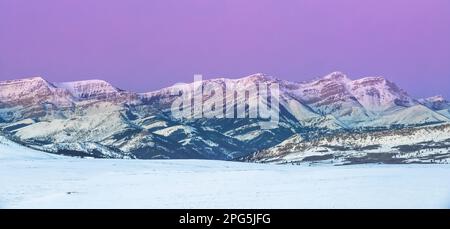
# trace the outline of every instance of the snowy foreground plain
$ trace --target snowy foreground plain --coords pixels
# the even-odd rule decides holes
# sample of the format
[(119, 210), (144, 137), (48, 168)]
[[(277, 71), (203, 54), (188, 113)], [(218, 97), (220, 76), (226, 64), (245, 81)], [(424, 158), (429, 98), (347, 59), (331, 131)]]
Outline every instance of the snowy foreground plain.
[(108, 160), (71, 158), (47, 154), (30, 150), (10, 152), (11, 148), (0, 147), (0, 208), (450, 208), (450, 165), (369, 165), (336, 167), (332, 166), (301, 166), (252, 164), (233, 162), (190, 160), (153, 160), (149, 161), (129, 160)]

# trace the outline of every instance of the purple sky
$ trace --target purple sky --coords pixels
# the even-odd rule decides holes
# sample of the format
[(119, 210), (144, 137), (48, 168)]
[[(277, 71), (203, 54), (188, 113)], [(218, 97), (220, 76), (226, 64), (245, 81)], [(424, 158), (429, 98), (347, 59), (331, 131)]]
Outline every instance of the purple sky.
[(119, 87), (140, 92), (154, 90), (181, 81), (192, 81), (194, 72), (204, 74), (206, 78), (221, 76), (233, 78), (259, 72), (267, 73), (279, 78), (296, 81), (311, 79), (338, 70), (346, 73), (352, 78), (371, 75), (382, 75), (395, 82), (417, 97), (441, 94), (450, 98), (450, 0), (236, 0), (45, 0), (0, 0), (0, 80), (39, 75), (51, 81), (67, 81), (96, 78), (107, 80)]

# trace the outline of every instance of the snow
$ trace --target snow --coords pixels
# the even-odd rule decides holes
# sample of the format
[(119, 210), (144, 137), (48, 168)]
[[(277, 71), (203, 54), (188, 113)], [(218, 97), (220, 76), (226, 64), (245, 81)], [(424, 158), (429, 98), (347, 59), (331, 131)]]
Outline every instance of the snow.
[(155, 121), (155, 122), (145, 125), (146, 124), (142, 125), (143, 128), (150, 129), (163, 127), (167, 127), (168, 126), (167, 122), (163, 121)]
[(383, 116), (371, 122), (364, 123), (363, 126), (388, 126), (393, 124), (410, 125), (423, 124), (428, 123), (445, 122), (449, 122), (449, 119), (443, 115), (433, 111), (426, 107), (422, 105), (416, 105), (414, 106), (395, 111), (391, 113), (387, 113)]
[(79, 108), (74, 115), (69, 116), (69, 118), (63, 119), (52, 118), (47, 121), (38, 122), (21, 128), (17, 130), (16, 134), (21, 140), (41, 138), (49, 138), (54, 139), (53, 142), (70, 142), (83, 140), (100, 141), (114, 133), (126, 128), (127, 124), (124, 122), (120, 112), (123, 111), (121, 107), (112, 103), (106, 102), (97, 102), (94, 106), (90, 106), (86, 108)]
[(60, 88), (57, 88), (52, 84), (40, 77), (32, 77), (28, 78), (15, 80), (0, 81), (0, 101), (6, 105), (11, 106), (15, 106), (18, 108), (22, 106), (32, 106), (41, 105), (44, 103), (48, 103), (62, 107), (69, 107), (73, 104), (71, 98), (66, 92), (66, 91)]
[(438, 111), (438, 113), (450, 119), (450, 109), (446, 109), (444, 110)]
[(67, 90), (73, 95), (77, 97), (86, 97), (95, 96), (101, 94), (110, 94), (118, 92), (119, 90), (107, 82), (102, 80), (86, 80), (82, 81), (67, 82), (59, 83), (52, 83), (56, 86), (60, 88), (63, 88)]
[(49, 83), (42, 78), (40, 77), (32, 77), (28, 78), (15, 80), (0, 81), (0, 98), (3, 100), (7, 100), (13, 98), (17, 98), (23, 96), (27, 93), (27, 94), (34, 89), (40, 89), (41, 87), (47, 90), (53, 86), (49, 84)]
[(446, 101), (444, 97), (441, 95), (436, 95), (438, 96), (434, 96), (427, 98), (418, 100), (421, 102), (444, 102)]
[(238, 135), (234, 136), (234, 138), (244, 142), (246, 141), (250, 141), (256, 138), (265, 132), (260, 130), (259, 130), (255, 130), (241, 135)]
[(10, 124), (5, 125), (4, 128), (13, 127), (19, 125), (30, 125), (36, 122), (32, 119), (28, 118), (26, 119), (24, 119), (20, 121)]
[(311, 167), (284, 165), (252, 164), (233, 162), (198, 160), (116, 160), (84, 159), (55, 156), (28, 149), (0, 137), (0, 208), (450, 208), (450, 165), (374, 165), (334, 167), (330, 166), (315, 166)]
[(183, 131), (184, 134), (188, 135), (196, 131), (194, 128), (187, 126), (179, 125), (175, 125), (177, 126), (172, 126), (167, 128), (161, 129), (154, 132), (153, 133), (163, 136), (167, 137), (171, 135), (175, 132), (179, 130)]
[(395, 101), (402, 101), (406, 105), (411, 106), (415, 104), (412, 98), (408, 94), (393, 83), (387, 80), (382, 77), (366, 77), (361, 79), (352, 81), (349, 87), (352, 93), (358, 101), (367, 110), (372, 112), (379, 113), (387, 110), (397, 106)]

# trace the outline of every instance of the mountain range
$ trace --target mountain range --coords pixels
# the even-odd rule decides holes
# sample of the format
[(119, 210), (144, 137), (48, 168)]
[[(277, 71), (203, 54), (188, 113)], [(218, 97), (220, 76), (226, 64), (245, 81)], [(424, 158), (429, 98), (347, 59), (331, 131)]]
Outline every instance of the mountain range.
[(244, 88), (256, 83), (278, 84), (280, 89), (279, 126), (273, 129), (261, 129), (258, 124), (259, 118), (232, 119), (202, 118), (183, 120), (175, 119), (171, 114), (171, 104), (180, 96), (171, 94), (171, 87), (148, 93), (137, 93), (120, 89), (103, 80), (93, 80), (58, 83), (49, 82), (40, 77), (4, 81), (0, 81), (0, 135), (14, 142), (33, 149), (58, 154), (74, 156), (104, 158), (152, 159), (202, 159), (235, 160), (269, 163), (323, 163), (344, 164), (369, 163), (450, 163), (450, 102), (441, 96), (421, 99), (415, 99), (394, 83), (382, 77), (369, 77), (353, 80), (340, 72), (334, 72), (324, 77), (304, 82), (293, 82), (282, 80), (263, 74), (256, 74), (238, 79), (220, 79), (204, 80), (202, 85), (212, 81), (222, 86), (231, 81)]

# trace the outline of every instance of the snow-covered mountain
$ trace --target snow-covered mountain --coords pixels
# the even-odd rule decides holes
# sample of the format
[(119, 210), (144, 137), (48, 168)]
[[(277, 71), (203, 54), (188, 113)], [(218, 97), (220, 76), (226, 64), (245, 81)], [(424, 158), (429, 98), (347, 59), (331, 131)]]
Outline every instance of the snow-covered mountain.
[[(180, 120), (172, 116), (170, 109), (173, 102), (180, 97), (172, 92), (180, 86), (174, 86), (151, 92), (140, 94), (122, 90), (102, 80), (93, 80), (58, 83), (51, 83), (39, 77), (0, 82), (0, 132), (9, 139), (32, 148), (63, 155), (115, 158), (174, 158), (241, 159), (282, 162), (307, 160), (329, 158), (328, 154), (341, 158), (352, 158), (369, 146), (370, 153), (389, 153), (402, 154), (396, 147), (406, 144), (402, 141), (380, 140), (376, 142), (366, 142), (361, 139), (368, 135), (381, 139), (401, 139), (397, 137), (417, 130), (434, 133), (426, 136), (430, 137), (439, 132), (439, 138), (413, 138), (406, 143), (434, 149), (445, 145), (450, 136), (448, 131), (439, 131), (450, 123), (450, 103), (441, 97), (416, 100), (394, 83), (382, 77), (369, 77), (353, 80), (338, 71), (323, 77), (306, 82), (293, 82), (281, 80), (261, 73), (238, 79), (221, 78), (204, 81), (194, 86), (200, 87), (212, 82), (218, 88), (225, 89), (225, 85), (233, 84), (243, 91), (260, 82), (280, 85), (279, 126), (274, 129), (263, 129), (258, 125), (260, 118), (231, 119), (227, 118), (200, 118)], [(424, 156), (418, 150), (409, 152), (408, 160), (393, 160), (398, 162), (435, 161), (443, 162), (448, 152), (441, 153), (445, 147)], [(210, 105), (218, 102), (203, 94), (203, 101)], [(324, 145), (323, 139), (334, 139), (331, 149)], [(328, 152), (327, 157), (317, 157), (313, 152), (325, 152), (324, 146)], [(340, 147), (349, 147), (353, 150), (339, 151)], [(344, 136), (354, 142), (342, 142)], [(258, 98), (249, 94), (249, 101)], [(226, 98), (227, 106), (233, 99)], [(371, 145), (381, 145), (376, 148)]]
[(106, 81), (98, 80), (86, 80), (84, 81), (68, 82), (58, 83), (53, 84), (60, 88), (65, 89), (71, 93), (75, 97), (80, 99), (99, 98), (104, 98), (109, 96), (107, 95), (113, 96), (123, 91), (113, 86)]
[(432, 97), (424, 99), (419, 99), (419, 102), (425, 106), (448, 118), (450, 118), (450, 102), (443, 97), (441, 96), (435, 96), (433, 97)]
[(399, 107), (409, 107), (417, 104), (406, 92), (393, 83), (387, 80), (382, 77), (368, 77), (353, 81), (352, 81), (349, 86), (350, 91), (362, 106), (367, 110), (373, 113), (381, 112), (398, 108)]
[(443, 97), (439, 95), (440, 96), (435, 96), (423, 99), (419, 99), (419, 102), (424, 105), (431, 109), (436, 110), (450, 109), (450, 102), (448, 101)]

